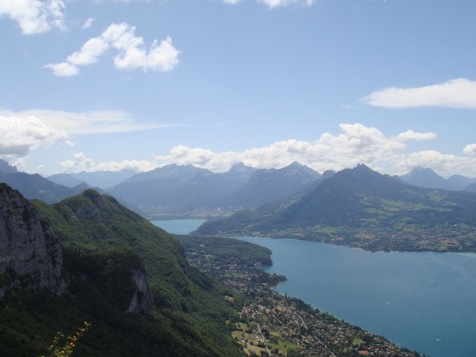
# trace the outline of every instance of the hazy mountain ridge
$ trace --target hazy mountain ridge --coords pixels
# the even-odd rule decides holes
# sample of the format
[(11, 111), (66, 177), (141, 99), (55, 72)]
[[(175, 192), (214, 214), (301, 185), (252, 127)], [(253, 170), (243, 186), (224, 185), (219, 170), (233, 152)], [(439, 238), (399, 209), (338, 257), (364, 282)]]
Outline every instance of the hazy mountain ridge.
[(7, 162), (0, 160), (0, 182), (5, 183), (13, 188), (19, 190), (27, 199), (39, 199), (49, 203), (54, 203), (71, 196), (81, 193), (85, 189), (89, 187), (83, 183), (72, 188), (59, 184), (55, 183), (45, 178), (38, 174), (30, 174), (18, 171), (15, 167), (10, 166)]
[(406, 182), (415, 186), (427, 188), (432, 188), (450, 190), (468, 190), (468, 186), (471, 186), (472, 184), (476, 184), (476, 179), (469, 178), (461, 175), (453, 175), (446, 179), (437, 174), (435, 171), (430, 168), (425, 168), (418, 166), (408, 173), (404, 175), (399, 176), (402, 180)]
[(126, 180), (136, 174), (137, 172), (126, 170), (122, 170), (118, 171), (99, 171), (87, 172), (83, 171), (78, 173), (69, 173), (57, 174), (46, 177), (49, 180), (68, 187), (73, 187), (82, 184), (86, 184), (91, 187), (99, 188), (106, 190)]
[(223, 206), (239, 207), (248, 208), (257, 207), (266, 203), (287, 199), (294, 195), (299, 194), (309, 189), (314, 185), (316, 185), (321, 176), (320, 174), (304, 165), (295, 162), (290, 165), (281, 169), (258, 170), (251, 176), (246, 184), (230, 195), (221, 201)]
[(196, 233), (211, 235), (260, 235), (276, 237), (290, 237), (359, 246), (369, 249), (428, 250), (476, 251), (476, 243), (474, 236), (476, 229), (476, 195), (463, 192), (421, 188), (407, 184), (397, 177), (379, 174), (362, 164), (353, 169), (345, 169), (320, 182), (316, 188), (294, 203), (277, 206), (264, 206), (254, 210), (241, 212), (225, 219), (207, 222), (198, 229)]
[(303, 165), (294, 163), (285, 168), (267, 170), (250, 168), (240, 164), (233, 166), (228, 172), (216, 173), (189, 165), (184, 166), (170, 165), (159, 168), (149, 172), (138, 174), (118, 185), (110, 190), (111, 194), (138, 207), (148, 213), (157, 213), (183, 215), (189, 215), (201, 210), (209, 212), (220, 210), (234, 210), (241, 208), (257, 207), (262, 204), (287, 198), (304, 190), (316, 182), (321, 177), (318, 173)]

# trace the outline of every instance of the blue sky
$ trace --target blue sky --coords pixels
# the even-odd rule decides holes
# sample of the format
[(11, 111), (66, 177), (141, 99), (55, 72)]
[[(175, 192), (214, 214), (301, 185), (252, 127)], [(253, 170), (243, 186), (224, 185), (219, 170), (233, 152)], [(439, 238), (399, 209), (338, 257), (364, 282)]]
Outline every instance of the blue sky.
[(61, 172), (131, 169), (142, 171), (172, 163), (190, 164), (223, 172), (238, 161), (259, 168), (283, 167), (296, 160), (321, 172), (328, 169), (338, 170), (363, 163), (384, 173), (401, 174), (418, 165), (432, 168), (444, 177), (457, 173), (476, 178), (476, 2), (472, 0), (281, 0), (62, 0), (0, 0), (0, 79), (0, 157), (24, 171), (46, 175)]

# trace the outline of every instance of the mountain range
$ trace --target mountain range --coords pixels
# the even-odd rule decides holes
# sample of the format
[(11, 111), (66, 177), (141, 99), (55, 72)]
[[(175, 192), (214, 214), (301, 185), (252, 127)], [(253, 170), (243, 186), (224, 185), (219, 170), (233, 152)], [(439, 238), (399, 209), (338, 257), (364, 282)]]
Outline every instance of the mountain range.
[[(21, 172), (0, 159), (0, 180), (19, 190), (29, 199), (40, 199), (49, 203), (55, 203), (67, 197), (78, 194), (90, 187), (95, 187), (103, 193), (108, 192), (129, 208), (150, 219), (163, 219), (181, 217), (212, 218), (228, 215), (239, 210), (257, 208), (267, 203), (295, 201), (314, 188), (324, 179), (332, 176), (335, 172), (327, 171), (322, 174), (296, 162), (282, 169), (256, 169), (240, 164), (234, 165), (228, 172), (218, 173), (188, 165), (180, 166), (174, 164), (161, 167), (148, 172), (138, 173), (127, 171), (82, 172), (74, 174), (57, 174), (45, 178), (37, 174), (33, 175)], [(402, 181), (417, 187), (459, 191), (463, 190), (476, 192), (476, 180), (459, 175), (454, 175), (445, 180), (430, 168), (415, 167), (412, 171), (399, 177)]]
[(90, 187), (99, 188), (107, 191), (109, 189), (126, 180), (137, 173), (135, 171), (127, 170), (121, 170), (119, 171), (104, 171), (84, 172), (65, 174), (66, 173), (48, 176), (47, 179), (56, 183), (69, 187), (73, 187), (83, 183)]
[(343, 170), (320, 182), (316, 187), (296, 201), (291, 201), (265, 205), (253, 210), (239, 212), (227, 218), (205, 222), (195, 233), (202, 235), (221, 235), (244, 236), (253, 235), (277, 237), (289, 237), (362, 247), (373, 250), (435, 250), (476, 251), (476, 194), (468, 192), (421, 188), (406, 183), (400, 178), (380, 174), (363, 165), (359, 165), (353, 169)]
[(54, 203), (71, 196), (81, 193), (85, 189), (89, 187), (85, 184), (81, 183), (73, 187), (67, 187), (63, 185), (55, 183), (45, 178), (38, 174), (30, 174), (18, 171), (15, 167), (10, 166), (7, 162), (0, 160), (0, 182), (6, 183), (13, 188), (18, 190), (26, 197), (30, 199), (39, 199), (49, 203)]
[(137, 174), (109, 190), (112, 195), (140, 209), (142, 213), (149, 217), (156, 215), (212, 215), (216, 212), (225, 211), (235, 211), (246, 208), (257, 207), (265, 203), (289, 198), (305, 191), (315, 185), (321, 175), (306, 166), (296, 163), (281, 169), (253, 169), (240, 164), (234, 166), (226, 173), (216, 173), (189, 165), (184, 166), (168, 165), (148, 172)]

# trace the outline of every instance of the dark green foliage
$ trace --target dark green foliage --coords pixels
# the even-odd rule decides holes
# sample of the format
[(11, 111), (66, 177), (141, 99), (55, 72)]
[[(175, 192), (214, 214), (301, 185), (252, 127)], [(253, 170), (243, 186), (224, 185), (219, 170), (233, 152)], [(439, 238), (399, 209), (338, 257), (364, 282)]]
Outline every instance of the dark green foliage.
[(271, 250), (251, 243), (229, 238), (190, 236), (177, 236), (178, 239), (184, 247), (186, 254), (211, 254), (215, 260), (221, 260), (225, 261), (233, 258), (238, 259), (239, 263), (244, 265), (251, 266), (258, 263), (264, 266), (268, 266), (272, 264), (271, 255)]
[[(85, 321), (92, 321), (91, 330), (81, 339), (74, 356), (243, 356), (241, 349), (232, 339), (226, 321), (234, 316), (234, 309), (225, 299), (227, 292), (223, 286), (190, 267), (184, 257), (183, 248), (176, 239), (136, 214), (123, 207), (114, 198), (99, 195), (96, 191), (86, 190), (83, 194), (69, 198), (55, 205), (49, 205), (39, 201), (33, 202), (42, 220), (43, 226), (52, 228), (59, 236), (64, 248), (64, 274), (68, 287), (64, 295), (59, 297), (47, 292), (22, 292), (10, 291), (0, 303), (0, 326), (6, 333), (0, 333), (0, 356), (36, 356), (44, 353), (58, 331), (70, 336)], [(134, 269), (145, 270), (154, 302), (151, 315), (126, 313), (135, 289), (130, 275)]]

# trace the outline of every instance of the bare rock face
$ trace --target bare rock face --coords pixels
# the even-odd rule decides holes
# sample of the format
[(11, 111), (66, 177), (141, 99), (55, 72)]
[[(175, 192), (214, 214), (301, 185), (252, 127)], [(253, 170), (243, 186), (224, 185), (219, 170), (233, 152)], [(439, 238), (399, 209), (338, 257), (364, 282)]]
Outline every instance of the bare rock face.
[(128, 308), (127, 312), (137, 313), (150, 314), (152, 307), (152, 296), (148, 286), (146, 274), (141, 270), (135, 268), (132, 272), (132, 280), (136, 287), (136, 290), (133, 295), (132, 299)]
[(66, 287), (61, 275), (63, 260), (61, 246), (57, 236), (52, 229), (42, 224), (33, 206), (17, 191), (4, 184), (0, 184), (0, 299), (8, 288), (19, 288), (23, 290), (45, 288), (59, 294), (63, 292)]

